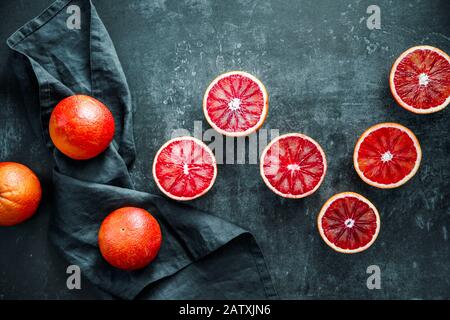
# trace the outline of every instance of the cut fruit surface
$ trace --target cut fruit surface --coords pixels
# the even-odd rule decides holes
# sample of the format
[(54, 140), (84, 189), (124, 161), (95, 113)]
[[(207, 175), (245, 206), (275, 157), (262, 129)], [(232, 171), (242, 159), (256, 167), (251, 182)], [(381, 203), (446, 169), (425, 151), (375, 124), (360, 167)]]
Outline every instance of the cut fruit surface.
[(346, 253), (355, 253), (363, 251), (370, 247), (376, 239), (378, 235), (380, 227), (380, 219), (378, 211), (372, 203), (364, 197), (356, 193), (350, 192), (344, 192), (332, 196), (323, 206), (318, 216), (317, 221), (319, 232), (322, 238), (330, 247), (339, 252)]
[(268, 94), (263, 84), (254, 76), (245, 72), (237, 71), (233, 71), (219, 76), (210, 84), (205, 93), (203, 101), (203, 108), (205, 116), (210, 125), (217, 131), (222, 134), (230, 136), (246, 136), (257, 130), (263, 123), (267, 115), (268, 109)]
[(282, 197), (291, 198), (303, 198), (313, 193), (318, 189), (326, 174), (327, 166), (325, 154), (319, 144), (311, 138), (305, 135), (298, 133), (290, 133), (278, 137), (271, 141), (264, 150), (261, 156), (260, 165), (260, 173), (267, 186), (274, 192)]
[(450, 59), (448, 55), (439, 49), (429, 46), (418, 46), (409, 49), (400, 55), (393, 65), (390, 75), (390, 88), (393, 95), (397, 102), (404, 108), (412, 112), (421, 114), (436, 112), (446, 107), (450, 101)]
[(211, 150), (201, 141), (195, 138), (186, 136), (173, 139), (167, 142), (160, 148), (155, 157), (153, 164), (153, 175), (156, 183), (162, 192), (172, 199), (179, 200), (192, 200), (205, 194), (213, 186), (217, 173), (217, 166), (215, 157)]
[(408, 128), (396, 123), (381, 123), (367, 129), (359, 139), (355, 147), (353, 159), (355, 169), (362, 180), (371, 185), (380, 188), (393, 188), (401, 186), (414, 176), (418, 169), (420, 164), (422, 155), (420, 145), (415, 135)]

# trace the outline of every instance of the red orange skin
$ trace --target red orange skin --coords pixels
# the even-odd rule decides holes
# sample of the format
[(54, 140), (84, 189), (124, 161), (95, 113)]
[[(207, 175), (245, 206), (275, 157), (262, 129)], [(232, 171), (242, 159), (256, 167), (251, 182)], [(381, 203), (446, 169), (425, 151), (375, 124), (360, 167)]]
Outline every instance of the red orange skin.
[(162, 242), (162, 237), (160, 227), (156, 219), (147, 211), (141, 208), (129, 207), (123, 207), (112, 212), (105, 218), (101, 225), (98, 236), (98, 242), (101, 253), (105, 260), (114, 267), (124, 270), (136, 270), (144, 267), (154, 260), (158, 253)]
[(38, 178), (29, 168), (21, 164), (12, 162), (0, 162), (0, 226), (12, 226), (20, 223), (30, 218), (36, 211), (40, 202), (42, 194), (41, 186)]
[(89, 96), (83, 95), (74, 95), (61, 100), (54, 109), (51, 115), (49, 126), (50, 136), (56, 148), (70, 158), (77, 160), (85, 160), (95, 157), (105, 150), (111, 142), (114, 136), (115, 127), (113, 115), (107, 107), (99, 101)]

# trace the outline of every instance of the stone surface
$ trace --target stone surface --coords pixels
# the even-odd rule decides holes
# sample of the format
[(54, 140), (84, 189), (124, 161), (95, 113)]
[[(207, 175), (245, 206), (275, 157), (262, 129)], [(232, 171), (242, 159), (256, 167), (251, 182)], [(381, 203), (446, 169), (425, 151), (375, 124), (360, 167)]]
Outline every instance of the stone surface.
[[(194, 201), (195, 205), (250, 230), (256, 237), (264, 253), (280, 298), (299, 299), (338, 298), (386, 299), (395, 298), (450, 298), (450, 239), (450, 165), (449, 108), (433, 115), (414, 115), (396, 105), (389, 91), (388, 76), (392, 62), (405, 49), (418, 44), (430, 44), (450, 53), (450, 1), (380, 1), (376, 3), (381, 9), (381, 29), (369, 30), (366, 25), (368, 1), (230, 0), (224, 1), (190, 0), (132, 0), (113, 5), (107, 0), (98, 0), (94, 3), (114, 42), (130, 86), (135, 109), (135, 132), (138, 154), (132, 174), (139, 190), (159, 193), (151, 175), (151, 165), (155, 152), (171, 135), (173, 130), (182, 128), (193, 132), (195, 121), (202, 121), (203, 131), (210, 128), (204, 119), (201, 106), (203, 94), (210, 81), (221, 72), (238, 69), (255, 74), (266, 86), (270, 96), (269, 114), (263, 129), (278, 129), (280, 133), (301, 132), (309, 135), (321, 144), (328, 157), (329, 170), (322, 186), (314, 195), (302, 200), (287, 200), (274, 195), (260, 179), (258, 164), (221, 164), (215, 186), (205, 197)], [(97, 296), (87, 281), (83, 281), (81, 291), (66, 289), (66, 265), (48, 242), (46, 234), (49, 210), (44, 201), (51, 194), (50, 183), (52, 162), (39, 137), (34, 136), (24, 114), (5, 42), (7, 36), (50, 4), (48, 0), (5, 1), (0, 4), (2, 23), (0, 31), (0, 161), (21, 161), (36, 171), (44, 184), (43, 207), (34, 218), (20, 226), (0, 229), (0, 298), (92, 298)], [(413, 130), (422, 144), (423, 162), (416, 176), (403, 187), (393, 190), (379, 190), (364, 184), (353, 169), (352, 151), (358, 137), (368, 126), (385, 121), (399, 122)], [(351, 255), (336, 254), (323, 243), (316, 229), (316, 216), (327, 198), (340, 191), (356, 191), (369, 198), (379, 209), (382, 223), (379, 238), (367, 252)], [(381, 269), (381, 290), (368, 290), (366, 268), (377, 264)]]

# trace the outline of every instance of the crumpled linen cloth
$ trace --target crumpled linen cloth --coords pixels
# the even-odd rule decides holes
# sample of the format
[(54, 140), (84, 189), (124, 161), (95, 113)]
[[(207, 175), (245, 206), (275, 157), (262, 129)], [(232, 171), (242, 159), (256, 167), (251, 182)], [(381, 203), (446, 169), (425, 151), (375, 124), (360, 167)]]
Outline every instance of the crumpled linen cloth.
[[(111, 40), (91, 1), (85, 0), (58, 0), (37, 17), (27, 23), (8, 38), (7, 44), (14, 52), (15, 59), (14, 68), (20, 83), (25, 104), (32, 128), (41, 135), (54, 157), (52, 214), (49, 238), (69, 263), (80, 266), (83, 275), (110, 298), (135, 299), (269, 299), (277, 297), (261, 251), (252, 235), (242, 228), (185, 204), (172, 201), (164, 197), (135, 190), (129, 171), (135, 156), (131, 100), (127, 82)], [(110, 108), (115, 118), (116, 130), (115, 138), (107, 150), (96, 158), (85, 161), (77, 161), (67, 158), (54, 147), (48, 134), (48, 125), (51, 111), (61, 99), (74, 94), (86, 94), (97, 98)], [(161, 225), (163, 241), (158, 257), (147, 267), (141, 270), (129, 272), (113, 268), (102, 258), (97, 245), (98, 229), (103, 219), (112, 211), (123, 206), (136, 206), (146, 209), (154, 215)], [(68, 20), (75, 12), (79, 12), (80, 25)]]

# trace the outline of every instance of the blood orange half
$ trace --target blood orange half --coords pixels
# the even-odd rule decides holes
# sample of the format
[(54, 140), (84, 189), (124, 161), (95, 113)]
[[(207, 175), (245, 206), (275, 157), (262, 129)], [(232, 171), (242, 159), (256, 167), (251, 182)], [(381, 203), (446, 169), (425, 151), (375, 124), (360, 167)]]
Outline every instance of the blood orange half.
[(355, 253), (363, 251), (370, 247), (376, 239), (378, 235), (380, 227), (380, 219), (379, 214), (375, 206), (366, 198), (356, 193), (350, 192), (343, 192), (333, 196), (325, 203), (320, 212), (317, 219), (318, 230), (322, 238), (330, 247), (339, 252), (346, 253)]
[(172, 199), (179, 200), (192, 200), (205, 194), (213, 186), (217, 173), (217, 166), (215, 157), (211, 150), (201, 141), (192, 137), (185, 136), (170, 140), (163, 145), (156, 154), (153, 164), (153, 175), (156, 183), (162, 192)]
[(422, 154), (419, 142), (411, 130), (397, 123), (382, 123), (371, 127), (364, 132), (356, 144), (353, 157), (355, 169), (362, 180), (371, 185), (380, 188), (393, 188), (401, 186), (414, 176), (418, 169), (421, 161)]
[(222, 134), (229, 136), (246, 136), (257, 130), (263, 123), (267, 115), (268, 109), (268, 94), (263, 84), (254, 76), (245, 72), (237, 71), (227, 73), (223, 74), (214, 79), (207, 89), (204, 96), (203, 103), (203, 108), (206, 119), (215, 130)]
[(422, 114), (436, 112), (445, 108), (450, 103), (450, 58), (446, 53), (436, 48), (429, 46), (417, 46), (409, 49), (400, 55), (393, 65), (390, 75), (390, 88), (393, 95), (397, 102), (404, 108), (412, 112)]
[(278, 137), (271, 141), (264, 150), (261, 156), (260, 165), (260, 173), (266, 185), (274, 192), (282, 197), (291, 198), (302, 198), (312, 194), (319, 188), (326, 174), (327, 166), (325, 154), (319, 144), (311, 138), (305, 135), (298, 133), (290, 133)]

